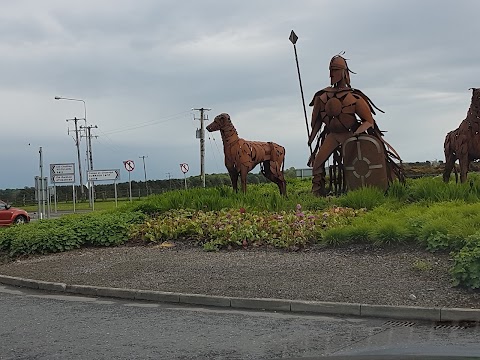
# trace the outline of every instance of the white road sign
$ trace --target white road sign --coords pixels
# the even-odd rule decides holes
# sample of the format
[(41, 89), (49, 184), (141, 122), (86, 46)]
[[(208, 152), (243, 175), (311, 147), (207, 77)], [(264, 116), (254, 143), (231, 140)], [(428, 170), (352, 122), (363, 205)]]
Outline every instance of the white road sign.
[(118, 180), (120, 176), (120, 172), (119, 168), (114, 170), (91, 170), (87, 171), (87, 175), (88, 181), (93, 181), (112, 180)]
[(180, 164), (180, 166), (181, 170), (184, 174), (188, 172), (189, 168), (188, 164), (187, 163), (184, 163)]
[(73, 174), (66, 174), (62, 175), (53, 175), (52, 180), (55, 183), (74, 183), (75, 181), (75, 175)]
[(75, 163), (63, 163), (61, 164), (50, 164), (50, 178), (53, 183), (75, 183)]
[(75, 172), (75, 164), (73, 163), (66, 163), (64, 164), (50, 164), (51, 173), (54, 175), (69, 174), (74, 174)]
[(124, 165), (126, 170), (129, 172), (133, 171), (135, 167), (134, 161), (132, 160), (126, 160), (128, 161), (124, 161)]

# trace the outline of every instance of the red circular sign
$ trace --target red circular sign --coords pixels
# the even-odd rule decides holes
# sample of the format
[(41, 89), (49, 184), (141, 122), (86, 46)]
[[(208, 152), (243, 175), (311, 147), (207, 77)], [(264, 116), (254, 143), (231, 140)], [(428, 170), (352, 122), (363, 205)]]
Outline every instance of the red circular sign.
[(188, 164), (187, 163), (184, 163), (180, 164), (180, 166), (181, 170), (184, 174), (188, 172), (189, 168)]
[(134, 170), (135, 166), (134, 161), (132, 160), (126, 160), (128, 161), (124, 161), (124, 165), (126, 170), (130, 172)]

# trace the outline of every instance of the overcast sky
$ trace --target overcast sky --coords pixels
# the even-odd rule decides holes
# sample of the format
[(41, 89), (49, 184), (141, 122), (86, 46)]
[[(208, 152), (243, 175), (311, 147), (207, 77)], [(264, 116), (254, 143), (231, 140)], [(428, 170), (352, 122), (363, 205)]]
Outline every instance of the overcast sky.
[[(52, 0), (0, 0), (0, 135), (0, 189), (33, 186), (35, 176), (39, 174), (39, 146), (43, 148), (45, 176), (49, 176), (49, 164), (78, 162), (71, 124), (64, 120), (85, 115), (82, 101), (53, 100), (55, 96), (85, 100), (88, 124), (98, 126), (92, 133), (94, 169), (122, 169), (121, 181), (129, 180), (122, 161), (133, 159), (137, 167), (131, 174), (133, 181), (145, 178), (141, 156), (145, 157), (147, 179), (181, 178), (180, 163), (190, 164), (189, 177), (200, 173), (200, 147), (194, 131), (201, 125), (193, 108), (212, 108), (208, 113), (210, 120), (222, 112), (228, 112), (241, 137), (252, 140), (274, 141), (286, 147), (286, 167), (305, 168), (309, 153), (305, 123), (293, 48), (288, 38), (292, 28), (298, 36), (297, 49), (307, 105), (316, 91), (329, 85), (328, 63), (332, 56), (343, 50), (355, 75), (351, 75), (352, 86), (362, 90), (386, 113), (375, 116), (378, 126), (387, 132), (385, 138), (407, 162), (443, 159), (443, 141), (447, 132), (457, 127), (466, 114), (471, 96), (470, 87), (480, 87), (480, 48), (478, 44), (479, 1), (400, 0), (284, 1), (279, 0), (235, 1), (86, 0), (80, 1)], [(206, 173), (225, 173), (220, 133), (206, 134)], [(82, 165), (85, 169), (85, 139), (81, 139)]]

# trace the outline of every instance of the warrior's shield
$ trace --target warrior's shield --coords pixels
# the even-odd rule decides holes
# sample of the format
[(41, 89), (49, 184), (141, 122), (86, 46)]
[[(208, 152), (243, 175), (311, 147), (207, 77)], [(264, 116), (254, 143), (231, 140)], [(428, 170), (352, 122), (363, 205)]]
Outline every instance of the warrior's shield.
[(383, 145), (379, 139), (370, 135), (364, 134), (360, 134), (362, 135), (349, 137), (343, 144), (342, 151), (347, 189), (352, 190), (367, 186), (373, 186), (385, 190), (388, 188), (388, 181), (385, 156), (385, 151)]

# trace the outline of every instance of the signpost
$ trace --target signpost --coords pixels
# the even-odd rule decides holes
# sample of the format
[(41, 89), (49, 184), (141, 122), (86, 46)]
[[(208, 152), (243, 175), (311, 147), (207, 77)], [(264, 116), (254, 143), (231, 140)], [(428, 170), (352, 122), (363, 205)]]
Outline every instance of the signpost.
[(57, 210), (57, 198), (56, 183), (72, 183), (72, 192), (73, 208), (73, 212), (75, 212), (75, 205), (76, 201), (75, 196), (75, 163), (62, 163), (60, 164), (50, 164), (50, 178), (54, 185), (54, 193), (55, 211), (56, 214)]
[(90, 170), (87, 172), (88, 180), (91, 181), (114, 180), (118, 180), (120, 176), (120, 172), (119, 168), (114, 170)]
[(51, 179), (54, 184), (59, 183), (74, 183), (75, 181), (75, 175), (73, 174), (68, 174), (64, 175), (53, 175), (51, 178)]
[(129, 177), (129, 191), (130, 201), (132, 201), (132, 197), (131, 178), (131, 173), (134, 169), (135, 168), (135, 164), (133, 160), (127, 160), (123, 162), (124, 164), (125, 169), (128, 171)]
[(184, 181), (185, 189), (187, 189), (186, 175), (187, 171), (188, 173), (189, 167), (187, 163), (181, 163), (180, 166), (182, 173), (183, 171), (184, 177)]
[(48, 216), (47, 215), (45, 211), (45, 202), (47, 201), (48, 197), (47, 190), (48, 186), (47, 185), (48, 181), (47, 177), (45, 177), (35, 176), (35, 195), (38, 202), (38, 219), (43, 219)]
[(50, 172), (51, 176), (55, 175), (68, 174), (74, 174), (75, 172), (74, 163), (66, 163), (64, 164), (50, 164)]
[[(87, 171), (87, 180), (90, 181), (114, 181), (115, 197), (116, 208), (118, 205), (117, 189), (117, 185), (116, 181), (120, 178), (120, 169), (114, 169), (112, 170), (91, 170)], [(94, 200), (93, 198), (93, 202), (94, 204)]]

